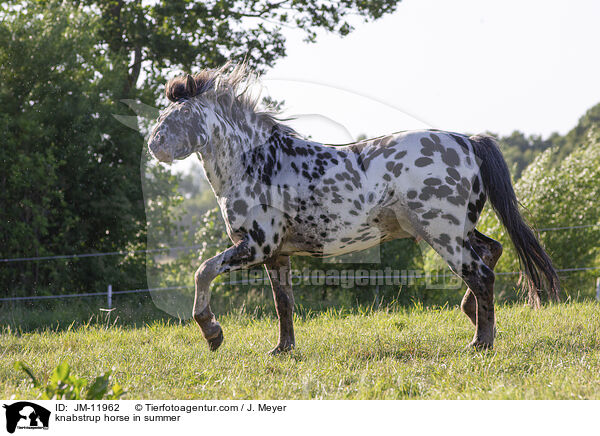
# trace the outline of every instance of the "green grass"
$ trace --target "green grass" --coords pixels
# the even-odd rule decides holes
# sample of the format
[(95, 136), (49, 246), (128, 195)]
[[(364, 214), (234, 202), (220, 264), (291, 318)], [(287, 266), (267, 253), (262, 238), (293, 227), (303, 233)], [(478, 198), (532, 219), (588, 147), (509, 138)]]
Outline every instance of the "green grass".
[(76, 328), (19, 332), (4, 327), (0, 339), (0, 398), (33, 398), (37, 395), (26, 376), (12, 367), (15, 361), (25, 361), (43, 382), (60, 361), (68, 362), (77, 376), (91, 379), (104, 370), (115, 367), (114, 380), (128, 390), (127, 399), (506, 399), (600, 399), (600, 325), (599, 306), (592, 301), (547, 306), (537, 312), (522, 306), (500, 306), (497, 311), (498, 331), (494, 351), (476, 352), (463, 349), (472, 337), (473, 329), (465, 316), (457, 309), (423, 309), (418, 307), (398, 311), (330, 312), (296, 317), (297, 349), (289, 355), (273, 357), (266, 354), (276, 341), (276, 320), (268, 317), (256, 319), (249, 315), (232, 315), (221, 318), (226, 340), (217, 353), (209, 351), (194, 323), (171, 324), (160, 321), (142, 327), (85, 325)]

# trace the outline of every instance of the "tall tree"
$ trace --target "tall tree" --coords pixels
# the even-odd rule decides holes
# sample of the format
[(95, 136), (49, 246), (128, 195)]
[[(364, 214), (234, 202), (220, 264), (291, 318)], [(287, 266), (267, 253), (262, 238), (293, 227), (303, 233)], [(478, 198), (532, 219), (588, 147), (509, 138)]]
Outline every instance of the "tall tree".
[[(2, 166), (0, 185), (2, 257), (8, 258), (101, 251), (114, 251), (143, 246), (145, 221), (139, 170), (141, 144), (139, 134), (114, 120), (115, 102), (108, 94), (109, 90), (122, 87), (123, 81), (102, 56), (98, 56), (96, 35), (100, 24), (98, 18), (81, 10), (56, 3), (40, 6), (33, 3), (11, 10), (4, 9), (0, 29), (0, 134), (3, 139), (0, 154)], [(134, 284), (145, 275), (143, 265), (118, 257), (6, 263), (1, 273), (4, 288), (12, 293), (55, 292), (97, 290), (109, 280), (118, 285)]]
[(246, 60), (253, 67), (260, 70), (273, 66), (274, 62), (285, 55), (285, 41), (284, 29), (292, 28), (304, 33), (306, 42), (316, 42), (319, 30), (345, 35), (353, 30), (352, 22), (374, 20), (394, 11), (400, 0), (346, 0), (335, 2), (324, 0), (214, 0), (208, 1), (186, 0), (161, 0), (148, 4), (138, 0), (129, 1), (119, 0), (76, 0), (75, 4), (84, 4), (100, 12), (101, 20), (101, 42), (106, 45), (112, 61), (128, 75), (128, 85), (124, 90), (125, 94), (135, 88), (142, 70), (150, 81), (144, 85), (156, 86), (163, 81), (162, 73), (173, 68), (212, 67), (220, 66), (228, 60)]

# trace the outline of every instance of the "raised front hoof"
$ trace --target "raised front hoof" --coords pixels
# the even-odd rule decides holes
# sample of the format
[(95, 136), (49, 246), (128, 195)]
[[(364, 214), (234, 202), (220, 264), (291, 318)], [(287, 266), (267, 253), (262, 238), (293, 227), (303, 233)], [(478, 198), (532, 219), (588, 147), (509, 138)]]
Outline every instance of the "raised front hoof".
[(210, 351), (216, 351), (220, 346), (223, 342), (224, 338), (223, 332), (221, 327), (217, 323), (218, 330), (215, 334), (210, 337), (205, 337), (209, 346)]
[(489, 342), (478, 340), (474, 340), (465, 348), (468, 350), (480, 351), (489, 350), (493, 349), (493, 342)]
[(284, 353), (288, 353), (292, 351), (294, 347), (294, 344), (278, 344), (275, 348), (271, 350), (268, 354), (272, 356), (276, 356)]

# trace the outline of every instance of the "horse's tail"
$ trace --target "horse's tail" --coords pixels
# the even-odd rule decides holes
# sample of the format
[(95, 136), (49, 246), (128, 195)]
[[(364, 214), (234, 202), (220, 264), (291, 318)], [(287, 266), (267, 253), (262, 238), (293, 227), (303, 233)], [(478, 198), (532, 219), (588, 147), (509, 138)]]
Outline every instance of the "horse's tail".
[(526, 287), (528, 291), (529, 303), (535, 307), (540, 307), (540, 291), (543, 287), (542, 275), (547, 283), (549, 296), (558, 301), (560, 292), (559, 280), (551, 260), (536, 237), (532, 229), (524, 220), (519, 211), (517, 199), (511, 181), (509, 170), (495, 139), (489, 136), (477, 135), (471, 137), (475, 156), (479, 159), (480, 171), (485, 191), (495, 211), (508, 233), (515, 247), (519, 259), (526, 276), (521, 275), (521, 280), (526, 279)]

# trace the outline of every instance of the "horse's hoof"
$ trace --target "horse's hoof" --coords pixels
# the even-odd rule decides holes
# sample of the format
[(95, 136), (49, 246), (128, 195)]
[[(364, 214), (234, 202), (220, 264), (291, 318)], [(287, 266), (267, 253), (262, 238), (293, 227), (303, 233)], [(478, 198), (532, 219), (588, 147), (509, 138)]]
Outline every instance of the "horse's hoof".
[(278, 345), (273, 349), (267, 353), (272, 356), (276, 356), (281, 354), (283, 353), (287, 353), (291, 352), (294, 347), (294, 345)]
[(474, 340), (465, 348), (468, 350), (472, 350), (479, 351), (488, 350), (493, 348), (493, 343), (489, 342)]
[(219, 325), (219, 331), (217, 335), (209, 339), (207, 339), (208, 344), (211, 351), (215, 351), (219, 348), (222, 343), (224, 339), (222, 328)]

